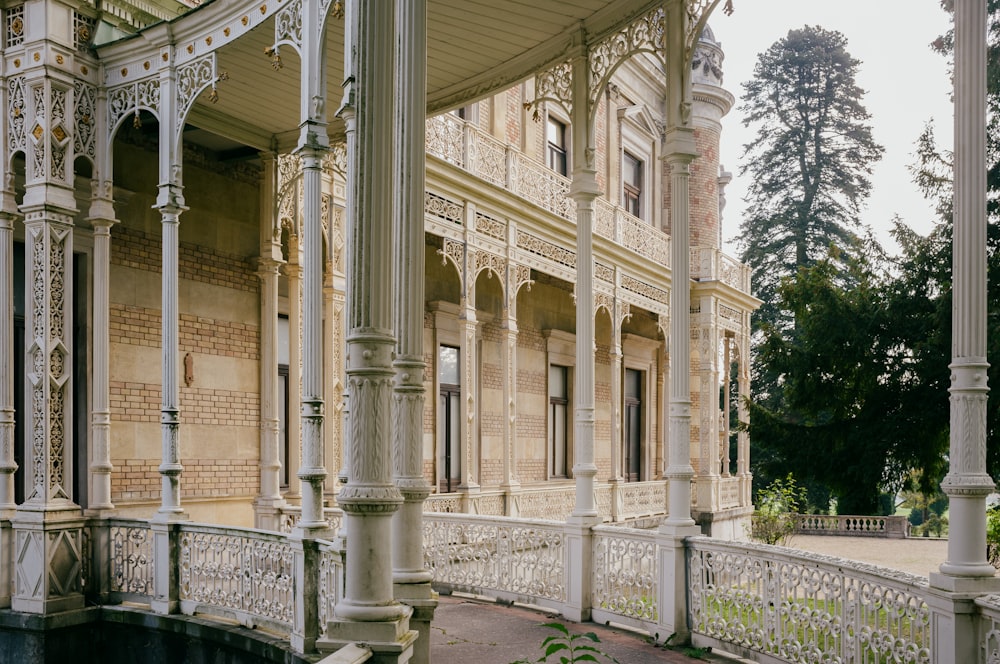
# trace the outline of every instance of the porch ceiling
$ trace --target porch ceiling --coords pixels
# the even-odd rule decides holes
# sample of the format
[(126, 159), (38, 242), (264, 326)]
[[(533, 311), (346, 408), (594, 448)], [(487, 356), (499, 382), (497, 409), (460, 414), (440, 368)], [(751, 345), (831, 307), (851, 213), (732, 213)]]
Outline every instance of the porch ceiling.
[[(580, 45), (582, 28), (590, 41), (601, 38), (659, 4), (658, 0), (428, 0), (427, 20), (428, 114), (457, 107), (511, 85), (569, 56)], [(228, 79), (218, 84), (218, 102), (211, 103), (207, 92), (199, 96), (186, 120), (189, 124), (237, 143), (259, 149), (290, 149), (297, 143), (299, 120), (299, 58), (292, 47), (280, 48), (281, 68), (276, 70), (265, 50), (274, 43), (274, 18), (269, 18), (239, 37), (214, 49), (218, 58), (218, 71), (228, 73)], [(228, 24), (260, 6), (259, 2), (214, 0), (166, 24), (153, 25), (141, 34), (101, 47), (98, 52), (109, 68), (141, 57), (144, 49), (154, 58), (163, 39), (170, 39), (177, 48), (208, 43)], [(343, 125), (335, 116), (340, 103), (343, 78), (344, 20), (329, 17), (326, 43), (327, 113), (333, 138), (343, 134)]]

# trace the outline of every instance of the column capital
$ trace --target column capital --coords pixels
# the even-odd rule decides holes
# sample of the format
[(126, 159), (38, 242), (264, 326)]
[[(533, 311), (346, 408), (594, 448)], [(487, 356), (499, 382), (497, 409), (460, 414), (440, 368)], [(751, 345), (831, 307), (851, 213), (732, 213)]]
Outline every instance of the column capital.
[[(158, 184), (158, 193), (156, 202), (152, 208), (160, 211), (166, 222), (168, 216), (173, 216), (178, 215), (188, 209), (185, 203), (183, 192), (184, 187), (178, 182), (171, 182)], [(179, 174), (175, 175), (179, 180)]]
[(287, 265), (285, 261), (276, 259), (269, 257), (262, 256), (255, 259), (256, 273), (259, 278), (264, 279), (271, 276), (277, 276), (282, 266)]
[(672, 165), (676, 163), (689, 163), (699, 156), (694, 137), (694, 129), (687, 127), (670, 127), (664, 135), (663, 146), (663, 160), (667, 163)]

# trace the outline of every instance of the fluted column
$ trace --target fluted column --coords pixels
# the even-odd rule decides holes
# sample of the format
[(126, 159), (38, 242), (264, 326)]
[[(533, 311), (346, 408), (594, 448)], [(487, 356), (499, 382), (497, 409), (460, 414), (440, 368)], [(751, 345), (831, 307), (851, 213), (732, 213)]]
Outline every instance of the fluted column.
[(431, 586), (432, 574), (424, 567), (422, 514), (424, 501), (432, 489), (423, 475), (423, 416), (425, 404), (423, 338), (424, 290), (424, 209), (426, 74), (426, 0), (410, 0), (396, 3), (397, 44), (395, 134), (395, 186), (394, 235), (395, 261), (394, 325), (397, 335), (393, 402), (394, 410), (393, 471), (394, 481), (403, 498), (403, 504), (392, 518), (393, 577), (395, 597), (414, 608), (411, 623), (420, 633), (412, 661), (417, 664), (430, 662), (430, 625), (436, 602)]
[[(288, 359), (289, 365), (287, 381), (289, 405), (301, 403), (302, 391), (302, 271), (300, 263), (299, 238), (294, 235), (289, 239), (289, 261), (283, 268), (287, 279), (289, 306)], [(301, 418), (290, 412), (286, 416), (287, 437), (289, 442), (285, 462), (287, 469), (286, 474), (288, 479), (287, 496), (297, 498), (300, 494), (300, 486), (296, 479), (301, 462), (302, 448)]]
[(669, 482), (669, 514), (665, 523), (674, 526), (695, 525), (691, 515), (691, 482), (694, 472), (691, 461), (690, 330), (691, 320), (690, 313), (689, 190), (690, 164), (695, 156), (693, 131), (675, 127), (671, 147), (664, 161), (670, 170), (671, 267), (672, 281), (670, 304), (670, 353), (671, 357), (668, 466), (665, 474)]
[[(355, 133), (354, 158), (349, 160), (348, 195), (347, 309), (348, 387), (350, 407), (347, 450), (347, 483), (339, 495), (347, 533), (345, 597), (336, 606), (337, 634), (350, 634), (346, 621), (363, 621), (367, 634), (380, 630), (379, 624), (400, 625), (411, 610), (393, 600), (391, 517), (403, 501), (392, 480), (391, 445), (392, 438), (391, 413), (394, 350), (392, 289), (395, 282), (392, 263), (393, 193), (393, 70), (394, 4), (377, 0), (353, 0), (348, 3), (347, 28), (353, 89), (345, 96), (345, 106), (351, 106)], [(379, 641), (398, 640), (400, 631), (387, 625)]]
[(180, 398), (178, 376), (179, 332), (178, 281), (179, 217), (183, 209), (176, 201), (182, 199), (179, 186), (164, 185), (161, 191), (162, 204), (158, 205), (161, 215), (162, 243), (161, 310), (161, 364), (162, 395), (161, 404), (161, 463), (158, 470), (161, 475), (161, 514), (179, 514), (183, 512), (180, 500), (180, 479), (183, 469), (180, 460)]
[(322, 507), (323, 485), (325, 477), (323, 425), (324, 421), (322, 330), (323, 293), (321, 200), (322, 174), (321, 169), (324, 150), (314, 145), (307, 145), (299, 148), (303, 189), (303, 234), (304, 276), (303, 281), (301, 433), (302, 437), (302, 459), (297, 475), (300, 481), (302, 512), (299, 527), (303, 529), (320, 529), (326, 527)]
[(280, 427), (278, 407), (280, 397), (278, 387), (278, 297), (279, 269), (283, 262), (276, 231), (277, 155), (271, 151), (260, 154), (263, 167), (260, 188), (260, 219), (259, 226), (260, 254), (257, 260), (257, 276), (260, 281), (260, 383), (259, 448), (260, 458), (259, 492), (254, 504), (255, 528), (275, 530), (280, 526), (278, 510), (284, 502), (280, 492)]
[(98, 199), (92, 202), (89, 220), (94, 230), (93, 264), (91, 391), (91, 441), (93, 453), (90, 464), (90, 496), (88, 508), (91, 512), (114, 509), (111, 499), (111, 475), (113, 468), (110, 457), (110, 385), (109, 381), (110, 359), (109, 316), (110, 264), (110, 231), (115, 222), (112, 201)]
[(592, 120), (589, 113), (588, 57), (577, 57), (572, 62), (573, 84), (573, 169), (570, 195), (576, 204), (576, 340), (574, 410), (574, 473), (576, 492), (575, 506), (571, 518), (577, 521), (594, 519), (597, 515), (594, 499), (595, 478), (597, 471), (594, 448), (595, 416), (595, 364), (594, 357), (595, 337), (593, 284), (594, 276), (593, 246), (594, 202), (600, 192), (597, 184)]
[[(17, 467), (14, 458), (14, 446), (16, 414), (14, 410), (13, 321), (14, 314), (13, 291), (13, 221), (19, 216), (16, 211), (13, 191), (2, 191), (0, 195), (0, 313), (0, 380), (0, 518), (7, 519), (15, 508), (15, 474)], [(0, 597), (8, 596), (8, 592), (0, 590)]]
[(950, 577), (992, 577), (996, 571), (986, 560), (986, 534), (985, 497), (996, 488), (986, 469), (987, 410), (986, 303), (986, 45), (986, 3), (979, 0), (959, 0), (955, 5), (955, 54), (954, 91), (955, 115), (953, 277), (950, 452), (948, 473), (942, 483), (942, 489), (950, 498), (950, 523), (947, 561), (940, 566), (941, 574)]

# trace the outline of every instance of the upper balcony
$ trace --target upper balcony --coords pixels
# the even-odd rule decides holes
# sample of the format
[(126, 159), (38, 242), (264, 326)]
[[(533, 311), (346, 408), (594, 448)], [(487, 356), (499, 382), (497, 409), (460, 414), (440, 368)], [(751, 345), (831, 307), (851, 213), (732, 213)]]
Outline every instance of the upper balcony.
[[(555, 172), (544, 164), (455, 115), (446, 113), (428, 118), (426, 124), (426, 149), (428, 153), (547, 211), (571, 224), (575, 222), (575, 204), (570, 195), (571, 180)], [(670, 269), (670, 237), (602, 196), (595, 201), (594, 233), (662, 268)], [(717, 249), (695, 247), (691, 253), (691, 276), (702, 281), (717, 280), (743, 293), (750, 293), (750, 273), (748, 267)]]

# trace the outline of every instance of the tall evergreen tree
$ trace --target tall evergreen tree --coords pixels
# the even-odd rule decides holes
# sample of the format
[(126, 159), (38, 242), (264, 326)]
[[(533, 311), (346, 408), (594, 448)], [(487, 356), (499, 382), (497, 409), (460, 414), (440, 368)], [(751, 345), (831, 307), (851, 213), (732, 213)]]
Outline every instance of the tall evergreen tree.
[[(791, 327), (790, 313), (777, 309), (776, 291), (782, 278), (794, 276), (797, 268), (811, 265), (827, 256), (830, 245), (837, 245), (846, 259), (855, 242), (859, 211), (869, 193), (871, 168), (884, 151), (872, 138), (869, 114), (862, 103), (863, 91), (854, 81), (860, 62), (849, 55), (843, 34), (808, 26), (788, 33), (758, 57), (753, 79), (744, 84), (743, 106), (745, 126), (757, 128), (755, 138), (745, 146), (740, 174), (749, 177), (748, 212), (741, 226), (741, 259), (751, 267), (755, 294), (765, 302), (755, 317), (757, 329), (773, 325), (784, 331)], [(770, 387), (766, 378), (758, 387)], [(840, 260), (841, 273), (847, 272)]]

